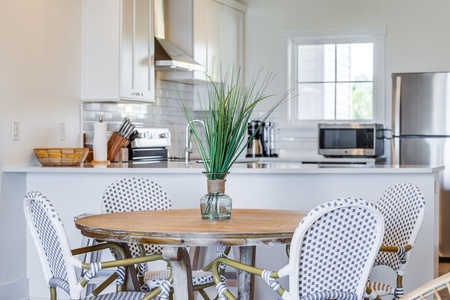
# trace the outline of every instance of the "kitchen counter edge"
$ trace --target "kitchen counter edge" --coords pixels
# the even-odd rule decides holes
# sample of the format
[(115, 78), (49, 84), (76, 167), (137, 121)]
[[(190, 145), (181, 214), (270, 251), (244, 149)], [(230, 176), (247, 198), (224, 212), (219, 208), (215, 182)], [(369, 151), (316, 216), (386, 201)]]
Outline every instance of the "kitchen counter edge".
[[(249, 165), (245, 164), (237, 164), (231, 168), (230, 172), (235, 173), (245, 173), (250, 174), (254, 173), (281, 174), (287, 174), (291, 173), (296, 174), (306, 173), (313, 174), (327, 174), (376, 173), (384, 174), (389, 173), (433, 173), (441, 171), (446, 167), (442, 165), (371, 165), (367, 166), (363, 165), (344, 165), (300, 164), (293, 165), (276, 163), (276, 164)], [(63, 173), (78, 174), (95, 173), (140, 174), (144, 173), (183, 174), (189, 174), (202, 173), (204, 170), (202, 164), (190, 165), (179, 164), (166, 167), (128, 167), (122, 164), (115, 164), (113, 163), (107, 166), (98, 166), (58, 167), (26, 166), (4, 166), (2, 170), (5, 173)]]

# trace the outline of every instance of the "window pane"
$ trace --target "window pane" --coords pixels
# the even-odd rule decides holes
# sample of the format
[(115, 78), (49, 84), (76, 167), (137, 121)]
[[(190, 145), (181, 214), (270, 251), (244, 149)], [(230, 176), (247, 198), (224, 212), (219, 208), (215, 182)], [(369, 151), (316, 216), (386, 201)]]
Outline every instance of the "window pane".
[(343, 44), (298, 45), (298, 68), (297, 73), (299, 93), (296, 109), (296, 120), (350, 120), (373, 119), (373, 43), (348, 43)]
[(324, 59), (323, 57), (324, 63), (324, 82), (334, 82), (336, 79), (336, 57), (335, 53), (336, 51), (336, 47), (333, 43), (332, 45), (324, 45)]
[(351, 44), (351, 75), (352, 73), (351, 81), (373, 81), (373, 43), (362, 43), (360, 44)]
[(352, 84), (350, 83), (339, 83), (337, 84), (336, 93), (336, 119), (341, 120), (348, 120), (352, 118)]
[(353, 84), (352, 93), (352, 107), (353, 105), (352, 114), (352, 119), (366, 119), (368, 120), (373, 118), (373, 82), (367, 82), (365, 83), (357, 83)]
[(335, 49), (334, 51), (335, 45), (300, 45), (298, 48), (298, 82), (318, 82), (335, 81)]
[(335, 113), (335, 83), (312, 83), (310, 84), (298, 84), (299, 93), (297, 105), (297, 119), (302, 120), (320, 120), (324, 119), (333, 120)]
[(337, 81), (345, 81), (347, 82), (351, 80), (351, 48), (350, 44), (337, 44), (336, 47), (337, 65), (336, 69), (337, 75)]

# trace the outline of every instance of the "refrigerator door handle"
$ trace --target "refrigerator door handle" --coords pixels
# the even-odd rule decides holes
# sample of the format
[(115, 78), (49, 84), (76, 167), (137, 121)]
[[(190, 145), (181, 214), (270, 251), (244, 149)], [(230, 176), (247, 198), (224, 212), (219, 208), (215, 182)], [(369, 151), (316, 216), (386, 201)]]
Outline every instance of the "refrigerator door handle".
[(394, 94), (393, 97), (394, 100), (392, 104), (392, 129), (393, 133), (391, 141), (391, 157), (392, 165), (400, 164), (400, 158), (399, 139), (395, 138), (400, 135), (400, 112), (401, 90), (401, 76), (395, 76), (395, 85), (393, 91)]

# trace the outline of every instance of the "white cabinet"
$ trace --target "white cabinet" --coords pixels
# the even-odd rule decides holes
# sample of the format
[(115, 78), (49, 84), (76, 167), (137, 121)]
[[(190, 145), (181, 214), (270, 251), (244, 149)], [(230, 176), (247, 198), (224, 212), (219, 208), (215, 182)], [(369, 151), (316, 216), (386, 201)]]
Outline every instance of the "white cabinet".
[[(166, 36), (165, 38), (178, 46), (186, 52), (192, 55), (194, 59), (205, 67), (205, 72), (214, 79), (218, 79), (220, 66), (224, 71), (233, 66), (244, 66), (244, 19), (246, 10), (246, 6), (239, 2), (232, 0), (166, 0), (167, 20)], [(165, 76), (166, 78), (171, 76), (175, 79), (188, 82), (189, 78), (192, 82), (197, 83), (205, 80), (205, 74), (201, 72), (177, 72), (177, 74), (169, 74)]]
[(82, 0), (82, 52), (81, 83), (82, 89), (80, 98), (84, 101), (116, 101), (125, 100), (153, 102), (155, 98), (154, 93), (155, 88), (154, 55), (154, 32), (152, 0)]
[(153, 0), (122, 0), (122, 22), (121, 45), (121, 67), (120, 71), (121, 77), (121, 87), (120, 94), (123, 99), (154, 101), (155, 80), (154, 59), (154, 37)]
[(234, 66), (244, 66), (244, 57), (243, 53), (244, 47), (244, 12), (219, 2), (208, 0), (194, 0), (194, 59), (203, 64), (207, 73), (211, 76), (214, 81), (220, 79), (220, 67), (225, 71)]

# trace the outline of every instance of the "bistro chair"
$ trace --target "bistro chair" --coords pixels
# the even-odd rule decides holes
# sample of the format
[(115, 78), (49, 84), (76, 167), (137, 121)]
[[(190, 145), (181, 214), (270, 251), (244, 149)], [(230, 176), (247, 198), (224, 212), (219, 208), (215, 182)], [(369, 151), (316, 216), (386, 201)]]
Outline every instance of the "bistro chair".
[(402, 300), (412, 300), (435, 299), (439, 300), (444, 299), (448, 299), (450, 294), (450, 272), (440, 276), (424, 284), (416, 289), (405, 295), (400, 298)]
[(381, 266), (385, 266), (396, 272), (396, 281), (395, 286), (387, 283), (368, 281), (367, 288), (366, 298), (377, 299), (384, 296), (391, 296), (395, 299), (402, 297), (404, 293), (403, 288), (403, 277), (406, 270), (407, 263), (423, 221), (425, 210), (425, 201), (422, 193), (417, 186), (409, 183), (399, 183), (394, 185), (384, 192), (377, 204), (385, 219), (385, 232), (381, 248), (375, 260), (374, 267)]
[[(103, 195), (103, 212), (112, 213), (131, 211), (156, 210), (164, 210), (171, 209), (171, 201), (167, 194), (160, 185), (150, 180), (143, 178), (124, 178), (113, 183), (106, 189)], [(146, 264), (140, 264), (137, 271), (142, 290), (151, 290), (159, 286), (171, 278), (171, 269), (146, 271)], [(204, 289), (215, 285), (211, 270), (212, 262), (202, 269), (192, 271), (193, 289), (199, 292), (204, 299), (210, 299), (208, 295)], [(161, 254), (162, 250), (162, 246), (147, 244), (142, 245), (129, 243), (129, 247), (132, 257), (138, 257), (142, 255), (148, 255)], [(228, 255), (230, 249), (229, 247), (220, 255), (224, 256)]]
[[(162, 260), (162, 255), (143, 256), (136, 258), (124, 259), (125, 254), (122, 248), (114, 244), (102, 243), (92, 246), (75, 249), (71, 249), (62, 223), (59, 215), (49, 200), (39, 192), (34, 191), (26, 194), (24, 201), (24, 211), (26, 220), (37, 250), (45, 278), (50, 290), (50, 300), (57, 300), (57, 288), (61, 289), (69, 295), (71, 299), (107, 300), (122, 300), (153, 299), (158, 293), (161, 299), (168, 299), (171, 281), (169, 279), (160, 289), (156, 289), (150, 293), (145, 293), (140, 291), (128, 292), (122, 290), (125, 278), (125, 267), (140, 263)], [(110, 248), (120, 259), (104, 262), (97, 262), (89, 264), (80, 261), (76, 256), (82, 253)], [(87, 283), (100, 271), (106, 268), (115, 268), (116, 270), (105, 282), (97, 287), (88, 298), (82, 298), (82, 294)], [(112, 282), (116, 282), (115, 292), (101, 294)], [(86, 271), (83, 277), (78, 276), (80, 268)]]
[[(287, 265), (277, 271), (271, 271), (251, 266), (226, 258), (217, 258), (213, 264), (213, 273), (220, 299), (236, 299), (226, 287), (226, 282), (221, 281), (218, 270), (225, 265), (259, 276), (277, 293), (284, 299), (305, 299), (309, 300), (318, 299), (345, 299), (358, 300), (362, 298), (366, 282), (382, 240), (384, 229), (383, 216), (374, 205), (362, 199), (346, 198), (327, 202), (318, 206), (309, 212), (305, 218), (300, 222), (294, 233), (291, 243), (289, 261)], [(289, 277), (289, 291), (282, 287), (277, 278)]]

